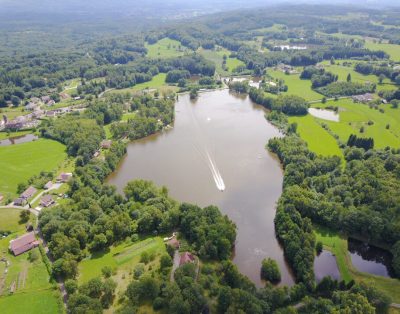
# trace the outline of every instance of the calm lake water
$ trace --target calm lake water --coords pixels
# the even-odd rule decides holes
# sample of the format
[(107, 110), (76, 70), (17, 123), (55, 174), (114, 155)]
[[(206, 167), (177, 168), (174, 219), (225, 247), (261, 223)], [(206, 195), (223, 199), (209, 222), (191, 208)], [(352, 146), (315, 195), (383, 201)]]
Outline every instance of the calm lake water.
[(28, 142), (30, 142), (38, 139), (39, 138), (35, 135), (31, 134), (27, 134), (21, 136), (13, 137), (6, 139), (0, 141), (0, 146), (5, 146), (23, 143)]
[(319, 255), (315, 257), (314, 262), (314, 270), (316, 281), (319, 282), (326, 276), (329, 276), (334, 279), (339, 280), (340, 280), (340, 273), (337, 266), (336, 257), (330, 252), (326, 250), (323, 250)]
[(264, 148), (269, 138), (280, 136), (279, 131), (265, 120), (263, 107), (255, 105), (245, 96), (232, 94), (227, 90), (219, 90), (200, 94), (196, 101), (191, 101), (188, 95), (181, 95), (176, 105), (176, 119), (173, 129), (128, 144), (128, 152), (118, 168), (108, 179), (108, 183), (116, 185), (120, 192), (128, 181), (138, 178), (153, 180), (156, 184), (168, 186), (171, 196), (179, 200), (194, 203), (203, 207), (212, 204), (216, 205), (237, 224), (237, 240), (234, 259), (240, 270), (261, 287), (260, 272), (261, 262), (264, 257), (271, 257), (279, 263), (282, 276), (282, 284), (293, 284), (293, 279), (285, 262), (282, 250), (275, 236), (274, 226), (275, 206), (282, 191), (283, 174), (278, 160)]
[(386, 277), (394, 277), (394, 271), (391, 266), (392, 261), (392, 257), (391, 253), (387, 251), (370, 245), (364, 242), (349, 238), (348, 243), (348, 247), (351, 257), (352, 263), (358, 271)]

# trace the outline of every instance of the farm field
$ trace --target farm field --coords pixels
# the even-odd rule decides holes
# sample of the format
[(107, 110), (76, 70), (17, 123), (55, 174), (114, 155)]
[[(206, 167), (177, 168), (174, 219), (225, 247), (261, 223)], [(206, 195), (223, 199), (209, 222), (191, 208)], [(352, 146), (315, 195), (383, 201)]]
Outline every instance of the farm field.
[(371, 41), (366, 41), (365, 46), (367, 48), (373, 50), (380, 50), (384, 51), (388, 54), (390, 55), (390, 59), (397, 62), (400, 61), (400, 45), (391, 44), (385, 43), (375, 43)]
[(160, 73), (153, 77), (151, 81), (146, 82), (138, 84), (130, 88), (121, 89), (115, 90), (110, 91), (109, 93), (116, 93), (120, 94), (127, 93), (132, 93), (143, 90), (148, 89), (157, 89), (161, 92), (176, 91), (179, 89), (175, 86), (169, 86), (165, 81), (166, 77), (166, 73)]
[(295, 74), (287, 75), (281, 71), (269, 69), (267, 72), (270, 75), (275, 79), (281, 79), (285, 81), (285, 83), (288, 87), (288, 91), (282, 94), (297, 95), (302, 97), (308, 101), (313, 101), (322, 99), (324, 96), (316, 92), (311, 89), (311, 80), (302, 80), (299, 78), (300, 74)]
[[(325, 104), (320, 103), (311, 105), (314, 107), (324, 108), (328, 106), (338, 106), (339, 110), (340, 122), (327, 121), (318, 119), (320, 121), (328, 125), (332, 132), (337, 135), (342, 142), (346, 143), (350, 135), (353, 134), (364, 137), (373, 137), (375, 144), (375, 148), (384, 148), (388, 146), (395, 147), (400, 147), (400, 110), (391, 108), (389, 104), (380, 106), (384, 111), (383, 113), (376, 109), (372, 109), (367, 105), (358, 103), (354, 103), (349, 99), (342, 99), (338, 101), (329, 101)], [(364, 128), (364, 132), (360, 133), (361, 126)], [(373, 122), (372, 126), (367, 122)], [(386, 128), (389, 124), (389, 129)]]
[(20, 182), (25, 182), (31, 177), (38, 174), (42, 171), (53, 171), (59, 166), (66, 157), (65, 146), (58, 142), (46, 139), (39, 139), (39, 140), (27, 143), (23, 143), (15, 145), (4, 146), (0, 147), (0, 192), (15, 195), (17, 186)]
[[(79, 265), (79, 276), (78, 280), (79, 284), (84, 283), (93, 278), (103, 276), (101, 271), (104, 266), (110, 266), (113, 270), (113, 274), (111, 278), (117, 283), (116, 295), (122, 294), (132, 279), (132, 272), (135, 266), (140, 263), (141, 254), (144, 252), (154, 256), (154, 259), (145, 266), (145, 271), (147, 272), (158, 267), (159, 257), (166, 252), (165, 246), (162, 237), (151, 237), (135, 243), (130, 242), (125, 242), (115, 247), (111, 247), (109, 251), (105, 253), (97, 253), (92, 255), (91, 258), (83, 260)], [(106, 311), (110, 313), (114, 312), (112, 307)]]
[[(234, 69), (239, 66), (244, 65), (244, 63), (240, 60), (236, 58), (231, 58), (229, 57), (231, 53), (230, 51), (224, 48), (220, 48), (212, 50), (208, 49), (204, 49), (200, 48), (199, 53), (205, 57), (207, 59), (215, 63), (216, 67), (216, 71), (221, 75), (228, 75), (232, 74)], [(229, 58), (226, 59), (226, 66), (227, 70), (222, 69), (223, 56), (225, 55)]]
[(350, 74), (353, 82), (364, 83), (371, 82), (377, 84), (377, 91), (384, 90), (396, 89), (398, 87), (390, 81), (387, 77), (383, 82), (383, 84), (379, 84), (378, 76), (374, 75), (364, 75), (355, 71), (354, 67), (357, 61), (351, 60), (347, 60), (347, 62), (352, 62), (352, 66), (346, 66), (340, 65), (346, 61), (342, 60), (338, 60), (335, 65), (331, 65), (328, 60), (320, 63), (323, 64), (326, 71), (333, 73), (338, 75), (338, 81), (346, 81), (348, 74)]
[(180, 56), (184, 55), (186, 51), (189, 51), (189, 49), (185, 47), (178, 41), (167, 38), (163, 38), (156, 43), (154, 44), (150, 44), (146, 43), (145, 46), (146, 47), (148, 51), (147, 53), (147, 57), (152, 58), (168, 58)]
[[(38, 248), (34, 249), (37, 259), (32, 262), (28, 260), (29, 252), (16, 257), (8, 253), (9, 241), (18, 235), (25, 233), (25, 223), (19, 223), (20, 209), (0, 209), (0, 229), (12, 232), (8, 237), (0, 239), (0, 259), (5, 258), (9, 263), (6, 275), (4, 272), (6, 265), (2, 262), (0, 277), (0, 313), (62, 313), (61, 302), (57, 286), (49, 282), (50, 278)], [(31, 222), (34, 223), (34, 218), (31, 214)], [(11, 287), (13, 287), (14, 293), (10, 294)]]
[(324, 246), (324, 248), (330, 251), (335, 255), (338, 267), (342, 278), (347, 282), (352, 279), (358, 282), (364, 282), (377, 288), (387, 293), (392, 298), (392, 302), (396, 303), (400, 303), (400, 281), (397, 279), (393, 279), (360, 272), (355, 269), (351, 261), (350, 255), (348, 253), (347, 237), (336, 233), (328, 229), (318, 226), (315, 228), (316, 240), (322, 242)]
[(317, 154), (324, 156), (331, 156), (335, 155), (344, 158), (343, 154), (338, 145), (334, 137), (318, 123), (317, 119), (312, 116), (308, 114), (308, 115), (300, 117), (290, 117), (289, 120), (290, 123), (298, 123), (297, 131), (302, 139), (306, 141), (309, 149)]

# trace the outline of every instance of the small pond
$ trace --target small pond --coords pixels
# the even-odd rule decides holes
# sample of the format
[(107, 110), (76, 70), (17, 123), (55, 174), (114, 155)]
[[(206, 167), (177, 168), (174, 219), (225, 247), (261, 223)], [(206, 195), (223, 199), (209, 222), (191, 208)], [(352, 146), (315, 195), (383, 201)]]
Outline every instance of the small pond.
[(350, 253), (351, 259), (354, 266), (358, 271), (380, 276), (387, 277), (394, 277), (394, 272), (391, 265), (392, 261), (392, 256), (390, 252), (355, 239), (349, 238), (348, 243), (348, 249)]
[(315, 276), (317, 283), (321, 281), (324, 277), (329, 276), (334, 279), (339, 280), (340, 280), (340, 272), (339, 272), (337, 264), (335, 255), (334, 255), (330, 252), (331, 251), (323, 250), (319, 255), (315, 257), (314, 264), (314, 270)]
[(330, 121), (339, 122), (339, 114), (333, 111), (324, 109), (313, 108), (309, 108), (308, 111), (312, 116), (322, 119)]
[(31, 142), (38, 139), (38, 138), (36, 135), (32, 134), (28, 134), (20, 136), (12, 137), (11, 137), (7, 139), (4, 139), (0, 141), (0, 146), (5, 146), (23, 143), (30, 142)]

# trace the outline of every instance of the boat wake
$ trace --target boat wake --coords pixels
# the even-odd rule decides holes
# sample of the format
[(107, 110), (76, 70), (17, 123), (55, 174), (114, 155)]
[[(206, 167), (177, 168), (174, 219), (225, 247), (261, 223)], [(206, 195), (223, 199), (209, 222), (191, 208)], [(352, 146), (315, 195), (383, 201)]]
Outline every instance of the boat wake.
[(218, 190), (224, 191), (226, 187), (223, 179), (216, 162), (209, 150), (206, 139), (204, 138), (204, 134), (190, 104), (189, 103), (190, 108), (189, 108), (193, 123), (195, 127), (195, 135), (196, 140), (192, 143), (194, 147), (203, 160), (206, 164), (210, 171), (214, 181)]

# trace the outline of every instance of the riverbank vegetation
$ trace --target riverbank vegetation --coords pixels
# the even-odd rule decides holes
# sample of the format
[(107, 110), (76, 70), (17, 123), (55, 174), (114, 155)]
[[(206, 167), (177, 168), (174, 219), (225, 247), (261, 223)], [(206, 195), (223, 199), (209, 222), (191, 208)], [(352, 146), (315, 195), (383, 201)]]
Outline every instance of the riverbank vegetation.
[[(53, 37), (43, 40), (39, 32), (28, 32), (41, 47), (31, 51), (23, 30), (4, 33), (7, 39), (0, 53), (0, 108), (6, 116), (4, 122), (28, 113), (24, 106), (37, 98), (49, 96), (57, 103), (53, 107), (41, 104), (45, 111), (76, 105), (75, 111), (52, 117), (42, 116), (38, 129), (42, 138), (34, 142), (0, 147), (0, 191), (14, 195), (17, 186), (43, 171), (53, 171), (69, 155), (75, 162), (73, 179), (63, 189), (69, 196), (58, 205), (40, 212), (39, 225), (54, 260), (50, 276), (64, 278), (69, 296), (68, 311), (74, 313), (111, 311), (125, 313), (160, 311), (174, 313), (224, 312), (269, 313), (352, 312), (355, 308), (364, 313), (386, 312), (390, 300), (382, 291), (399, 303), (399, 281), (355, 272), (347, 253), (347, 237), (352, 235), (392, 250), (394, 268), (400, 276), (400, 219), (398, 208), (400, 201), (400, 127), (398, 50), (400, 41), (397, 8), (386, 11), (304, 5), (222, 13), (166, 25), (144, 32), (137, 31), (128, 35), (99, 38), (82, 22), (76, 24), (88, 33), (58, 29), (57, 35), (43, 31)], [(165, 188), (143, 180), (128, 182), (123, 195), (104, 183), (126, 152), (126, 140), (138, 139), (160, 131), (173, 123), (175, 91), (190, 91), (191, 98), (198, 97), (198, 90), (223, 86), (221, 75), (249, 74), (261, 77), (261, 88), (249, 87), (246, 82), (229, 84), (232, 90), (248, 94), (252, 100), (270, 110), (267, 118), (287, 135), (269, 141), (268, 148), (279, 157), (285, 171), (283, 193), (277, 205), (275, 221), (276, 233), (297, 281), (292, 287), (275, 287), (268, 283), (259, 289), (239, 271), (231, 259), (237, 233), (236, 225), (215, 206), (202, 208), (172, 199)], [(22, 270), (10, 270), (8, 277), (28, 273), (20, 292), (0, 297), (1, 313), (60, 311), (60, 304), (46, 268), (40, 260), (30, 264), (24, 255), (11, 260)], [(326, 278), (316, 285), (313, 269), (315, 251), (318, 241), (335, 253), (343, 282)], [(190, 253), (194, 260), (179, 267), (173, 263), (174, 250), (164, 244), (161, 238), (170, 236), (176, 231), (181, 244), (179, 253)], [(339, 122), (321, 120), (308, 115), (309, 106), (335, 110), (340, 116)], [(277, 265), (268, 260), (259, 268), (264, 277), (271, 282), (278, 281)], [(337, 98), (367, 93), (374, 93), (374, 99), (365, 104)], [(68, 40), (70, 46), (56, 49), (51, 41), (59, 42), (58, 36)], [(6, 252), (10, 237), (0, 240), (2, 251)], [(6, 224), (22, 233), (23, 226), (14, 222)], [(16, 219), (14, 212), (7, 218)]]

